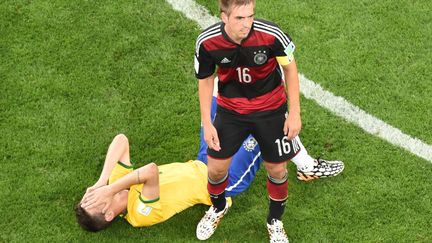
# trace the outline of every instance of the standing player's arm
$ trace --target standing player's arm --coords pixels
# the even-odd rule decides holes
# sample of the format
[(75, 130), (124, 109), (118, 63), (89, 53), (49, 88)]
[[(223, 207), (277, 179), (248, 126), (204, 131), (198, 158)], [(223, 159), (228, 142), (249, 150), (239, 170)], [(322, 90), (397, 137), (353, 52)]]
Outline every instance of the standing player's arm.
[(203, 79), (199, 79), (199, 98), (200, 102), (201, 120), (204, 132), (204, 139), (208, 146), (210, 148), (214, 150), (219, 151), (220, 147), (218, 135), (216, 130), (212, 123), (211, 116), (211, 104), (213, 95), (214, 83), (214, 75), (210, 75), (209, 77)]
[(285, 65), (281, 65), (284, 73), (286, 85), (285, 85), (289, 103), (289, 110), (288, 117), (286, 120), (284, 127), (284, 132), (290, 140), (295, 138), (300, 132), (301, 128), (300, 103), (300, 88), (296, 63), (294, 57), (292, 56), (290, 61), (291, 62)]
[(159, 197), (159, 173), (157, 165), (155, 163), (151, 163), (137, 169), (121, 178), (112, 184), (101, 187), (89, 193), (83, 200), (82, 207), (86, 209), (90, 209), (97, 206), (105, 204), (102, 213), (104, 213), (109, 207), (112, 201), (115, 194), (124, 190), (129, 189), (133, 185), (140, 184), (144, 184), (141, 194), (150, 200), (155, 199)]

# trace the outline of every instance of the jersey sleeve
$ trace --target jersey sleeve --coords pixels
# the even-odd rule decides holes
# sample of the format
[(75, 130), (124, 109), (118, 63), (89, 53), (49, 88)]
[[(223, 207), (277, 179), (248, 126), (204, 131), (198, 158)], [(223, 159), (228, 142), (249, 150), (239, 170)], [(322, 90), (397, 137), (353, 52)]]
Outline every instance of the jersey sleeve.
[(295, 45), (291, 38), (286, 34), (283, 32), (278, 28), (278, 34), (274, 44), (275, 49), (274, 52), (276, 57), (279, 64), (284, 65), (290, 64), (294, 57)]
[(133, 171), (133, 166), (131, 165), (127, 165), (119, 161), (118, 161), (116, 165), (114, 167), (110, 175), (108, 182), (109, 185), (113, 184), (116, 181), (126, 175)]
[(211, 56), (202, 44), (197, 43), (197, 45), (194, 60), (195, 75), (197, 79), (203, 79), (208, 77), (214, 73), (216, 68), (216, 67), (215, 63)]

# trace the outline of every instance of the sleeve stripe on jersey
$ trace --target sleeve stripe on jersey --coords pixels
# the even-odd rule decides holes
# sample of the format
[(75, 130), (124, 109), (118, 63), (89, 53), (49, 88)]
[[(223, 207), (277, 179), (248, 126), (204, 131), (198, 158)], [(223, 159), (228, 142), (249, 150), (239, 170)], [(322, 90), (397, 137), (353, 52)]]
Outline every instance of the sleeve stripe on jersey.
[(206, 33), (206, 34), (202, 36), (201, 35), (197, 38), (196, 47), (198, 49), (200, 44), (203, 42), (203, 39), (206, 39), (208, 36), (213, 35), (220, 32), (220, 31), (221, 30), (217, 29), (215, 30), (214, 30), (210, 32), (211, 31), (207, 32)]
[(287, 45), (292, 41), (287, 37), (287, 36), (279, 27), (268, 24), (258, 20), (257, 20), (253, 22), (259, 26), (264, 29), (268, 28), (269, 30), (271, 29), (277, 32), (278, 36), (279, 35), (286, 41)]
[(149, 200), (145, 200), (142, 196), (140, 191), (140, 193), (139, 198), (141, 202), (147, 204), (159, 201), (160, 199), (160, 197), (159, 197), (155, 199)]
[(259, 31), (275, 36), (282, 44), (284, 48), (287, 48), (288, 45), (285, 44), (280, 37), (274, 34), (274, 32), (270, 32), (270, 31), (257, 28), (253, 28), (258, 31)]
[(276, 37), (284, 46), (285, 49), (289, 44), (291, 42), (289, 39), (279, 28), (268, 25), (263, 24), (259, 22), (255, 22), (254, 28), (257, 30), (270, 34)]
[(231, 186), (226, 188), (225, 190), (227, 191), (231, 191), (235, 188), (242, 182), (244, 178), (251, 170), (251, 169), (254, 165), (258, 158), (260, 157), (261, 153), (260, 151), (254, 158), (252, 162), (250, 164), (248, 168), (243, 174), (240, 178), (235, 184)]
[(217, 25), (204, 31), (197, 37), (197, 41), (198, 40), (203, 36), (210, 32), (214, 31), (216, 29), (220, 28), (220, 25)]
[(205, 31), (198, 36), (196, 43), (196, 51), (197, 55), (199, 52), (199, 48), (202, 42), (209, 38), (206, 37), (209, 37), (211, 34), (211, 37), (217, 36), (213, 34), (216, 34), (220, 32), (220, 25), (218, 25)]
[(199, 54), (199, 49), (203, 41), (204, 42), (206, 40), (211, 38), (222, 34), (220, 30), (215, 33), (212, 33), (212, 35), (207, 36), (204, 38), (200, 40), (199, 41), (198, 43), (197, 41), (196, 48), (196, 54), (198, 58)]

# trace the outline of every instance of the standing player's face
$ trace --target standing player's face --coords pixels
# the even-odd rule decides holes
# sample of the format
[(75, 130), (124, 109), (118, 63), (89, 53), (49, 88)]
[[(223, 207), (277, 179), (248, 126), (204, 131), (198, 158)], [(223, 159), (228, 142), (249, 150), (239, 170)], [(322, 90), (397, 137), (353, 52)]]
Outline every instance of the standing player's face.
[(239, 6), (231, 6), (231, 12), (229, 16), (223, 12), (221, 16), (223, 21), (225, 24), (225, 30), (230, 38), (235, 42), (240, 43), (242, 39), (246, 38), (250, 31), (253, 23), (254, 17), (254, 4), (250, 3), (250, 4)]

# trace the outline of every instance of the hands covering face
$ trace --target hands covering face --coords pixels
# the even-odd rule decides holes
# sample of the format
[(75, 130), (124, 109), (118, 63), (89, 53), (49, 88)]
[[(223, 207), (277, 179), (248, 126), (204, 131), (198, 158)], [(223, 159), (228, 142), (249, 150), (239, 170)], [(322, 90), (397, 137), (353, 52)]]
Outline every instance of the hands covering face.
[(105, 186), (93, 187), (88, 188), (86, 192), (81, 201), (81, 207), (87, 210), (103, 205), (102, 212), (103, 214), (107, 211), (113, 200), (114, 196), (115, 193), (113, 193), (110, 186), (108, 185), (103, 185)]

